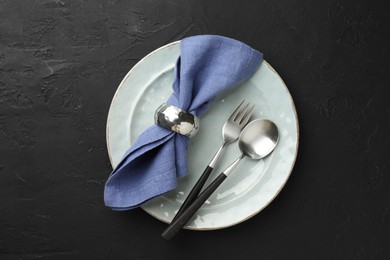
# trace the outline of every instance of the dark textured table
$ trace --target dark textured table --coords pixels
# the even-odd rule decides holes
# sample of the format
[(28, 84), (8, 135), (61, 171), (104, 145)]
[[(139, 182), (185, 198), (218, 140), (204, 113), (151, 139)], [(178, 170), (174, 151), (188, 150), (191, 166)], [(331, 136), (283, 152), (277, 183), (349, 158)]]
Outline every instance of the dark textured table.
[[(389, 8), (385, 1), (290, 1), (125, 1), (121, 0), (97, 1), (37, 0), (25, 1), (0, 0), (0, 259), (205, 259), (218, 256), (222, 259), (390, 259), (390, 191), (389, 160), (390, 73)], [(161, 239), (160, 234), (166, 226), (140, 209), (124, 212), (114, 212), (103, 205), (103, 187), (111, 169), (105, 144), (105, 125), (110, 102), (122, 78), (141, 58), (158, 47), (187, 36), (198, 34), (219, 34), (240, 40), (263, 52), (266, 60), (272, 64), (287, 84), (296, 104), (300, 126), (300, 143), (297, 161), (289, 181), (277, 198), (263, 211), (244, 223), (225, 229), (211, 232), (183, 231), (177, 239), (168, 242)]]

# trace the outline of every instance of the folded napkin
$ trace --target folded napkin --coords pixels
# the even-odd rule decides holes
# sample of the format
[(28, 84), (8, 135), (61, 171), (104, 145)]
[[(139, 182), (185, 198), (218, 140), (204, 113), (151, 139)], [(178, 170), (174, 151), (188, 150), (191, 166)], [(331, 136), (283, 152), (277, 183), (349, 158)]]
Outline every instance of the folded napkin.
[[(226, 37), (211, 35), (201, 35), (183, 39), (180, 43), (180, 54), (174, 71), (175, 79), (173, 83), (173, 93), (166, 103), (180, 108), (199, 117), (203, 113), (212, 99), (221, 92), (233, 87), (246, 80), (255, 72), (262, 60), (262, 54), (241, 42)], [(113, 171), (105, 185), (104, 195), (105, 205), (115, 210), (125, 210), (137, 207), (148, 200), (176, 188), (177, 183), (176, 179), (187, 174), (187, 150), (189, 142), (189, 138), (154, 124), (140, 135), (135, 142), (126, 152), (122, 160)]]

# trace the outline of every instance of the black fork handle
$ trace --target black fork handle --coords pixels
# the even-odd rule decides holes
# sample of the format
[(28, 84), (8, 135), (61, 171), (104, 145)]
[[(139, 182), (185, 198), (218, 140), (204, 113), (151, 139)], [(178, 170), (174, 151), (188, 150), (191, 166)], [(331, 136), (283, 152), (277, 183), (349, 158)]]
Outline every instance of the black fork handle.
[(182, 214), (197, 197), (201, 191), (205, 183), (213, 170), (213, 168), (209, 166), (207, 166), (207, 167), (202, 174), (195, 185), (192, 189), (187, 197), (176, 214), (171, 223), (175, 222)]

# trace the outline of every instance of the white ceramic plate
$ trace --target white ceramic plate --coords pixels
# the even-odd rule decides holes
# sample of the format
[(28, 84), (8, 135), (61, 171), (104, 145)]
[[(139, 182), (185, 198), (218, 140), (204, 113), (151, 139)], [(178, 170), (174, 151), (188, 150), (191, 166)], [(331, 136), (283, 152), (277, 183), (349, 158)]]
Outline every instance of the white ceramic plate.
[[(199, 230), (219, 229), (237, 224), (257, 214), (273, 200), (285, 184), (292, 170), (297, 155), (298, 141), (298, 121), (293, 101), (287, 88), (275, 71), (265, 60), (263, 63), (251, 78), (234, 90), (217, 97), (210, 106), (207, 112), (200, 119), (200, 130), (191, 141), (188, 153), (189, 169), (188, 175), (179, 179), (177, 188), (144, 204), (142, 208), (157, 219), (169, 223), (175, 214), (222, 141), (221, 130), (224, 123), (236, 106), (244, 99), (256, 105), (255, 112), (253, 118), (267, 118), (273, 120), (279, 128), (280, 134), (279, 142), (274, 152), (265, 159), (258, 161), (245, 159), (234, 172), (223, 183), (189, 222), (185, 228)], [(120, 161), (124, 153), (142, 131), (154, 123), (154, 113), (158, 106), (167, 100), (172, 92), (173, 70), (180, 51), (179, 42), (174, 42), (158, 49), (148, 55), (134, 66), (120, 84), (112, 101), (108, 116), (107, 127), (107, 143), (109, 156), (114, 169)], [(240, 154), (237, 142), (228, 146), (221, 162), (215, 169), (210, 180), (206, 185)]]

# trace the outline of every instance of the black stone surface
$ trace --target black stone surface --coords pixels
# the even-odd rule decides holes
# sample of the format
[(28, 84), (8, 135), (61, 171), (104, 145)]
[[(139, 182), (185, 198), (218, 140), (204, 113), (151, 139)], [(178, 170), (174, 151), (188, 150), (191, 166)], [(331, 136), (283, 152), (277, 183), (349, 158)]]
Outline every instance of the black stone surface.
[[(218, 259), (329, 259), (390, 259), (390, 197), (389, 152), (390, 81), (389, 52), (389, 6), (386, 1), (340, 0), (319, 1), (297, 0), (263, 1), (134, 1), (0, 0), (0, 259)], [(187, 36), (198, 34), (219, 34), (240, 40), (263, 52), (266, 60), (272, 64), (285, 81), (296, 103), (300, 125), (300, 140), (299, 155), (291, 178), (276, 200), (258, 215), (239, 225), (226, 229), (209, 232), (184, 231), (171, 243), (161, 239), (160, 234), (167, 226), (139, 209), (127, 212), (114, 212), (104, 207), (102, 197), (104, 184), (111, 170), (105, 143), (105, 124), (110, 102), (122, 78), (141, 58), (158, 47)]]

